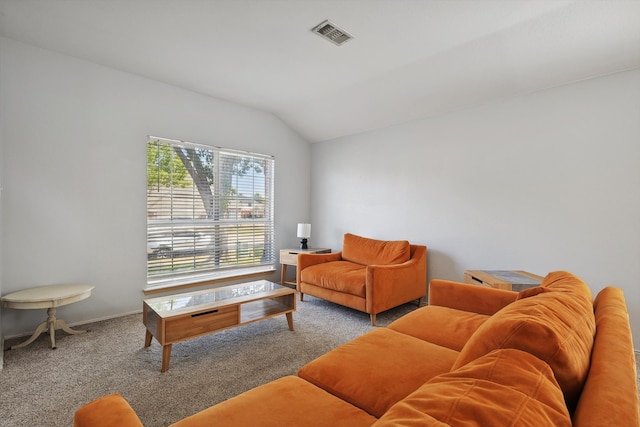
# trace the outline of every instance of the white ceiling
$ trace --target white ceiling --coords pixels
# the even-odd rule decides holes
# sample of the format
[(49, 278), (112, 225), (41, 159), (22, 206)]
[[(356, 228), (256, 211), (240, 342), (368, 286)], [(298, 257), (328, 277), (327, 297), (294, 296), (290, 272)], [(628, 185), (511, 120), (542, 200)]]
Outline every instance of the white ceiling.
[[(371, 130), (613, 72), (640, 67), (640, 0), (0, 0), (0, 35), (230, 101), (272, 112), (309, 141), (315, 142)], [(310, 29), (327, 18), (356, 37), (339, 47), (312, 33)]]

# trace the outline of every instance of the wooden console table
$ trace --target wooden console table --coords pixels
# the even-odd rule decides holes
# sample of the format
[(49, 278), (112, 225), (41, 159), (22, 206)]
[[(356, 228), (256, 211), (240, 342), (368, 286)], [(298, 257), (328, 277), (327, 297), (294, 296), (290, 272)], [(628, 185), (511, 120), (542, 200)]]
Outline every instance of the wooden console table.
[(523, 271), (503, 270), (468, 270), (464, 272), (464, 279), (465, 283), (501, 289), (517, 291), (518, 292), (528, 288), (539, 286), (543, 279), (543, 277)]
[(327, 248), (311, 248), (307, 249), (280, 249), (280, 262), (282, 266), (281, 277), (281, 285), (293, 285), (297, 289), (297, 282), (286, 281), (287, 266), (297, 266), (297, 255), (301, 253), (312, 254), (331, 253), (331, 249)]
[(12, 346), (11, 349), (18, 349), (26, 346), (34, 341), (47, 329), (49, 332), (52, 350), (56, 348), (55, 335), (55, 329), (61, 329), (70, 334), (76, 334), (86, 332), (81, 330), (74, 330), (70, 328), (64, 320), (56, 318), (56, 308), (62, 306), (83, 300), (90, 296), (94, 286), (80, 284), (78, 285), (49, 285), (26, 289), (18, 291), (8, 294), (1, 298), (4, 306), (8, 308), (19, 309), (47, 309), (48, 319), (40, 324), (30, 338), (24, 342), (20, 344)]

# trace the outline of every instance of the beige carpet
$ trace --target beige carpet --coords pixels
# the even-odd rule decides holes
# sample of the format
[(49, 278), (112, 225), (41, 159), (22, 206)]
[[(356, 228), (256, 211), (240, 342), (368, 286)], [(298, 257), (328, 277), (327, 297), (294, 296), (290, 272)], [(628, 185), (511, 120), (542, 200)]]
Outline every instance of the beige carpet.
[[(132, 315), (77, 327), (90, 329), (88, 334), (69, 335), (59, 330), (56, 334), (57, 350), (49, 349), (49, 335), (42, 335), (37, 341), (22, 349), (5, 351), (4, 356), (4, 369), (0, 371), (0, 426), (23, 427), (46, 426), (71, 426), (74, 411), (88, 401), (109, 393), (122, 393), (135, 410), (146, 427), (165, 426), (242, 392), (285, 375), (295, 374), (300, 367), (322, 354), (372, 329), (368, 315), (306, 295), (304, 302), (298, 302), (298, 310), (294, 315), (295, 332), (288, 331), (285, 315), (173, 345), (170, 370), (160, 374), (162, 353), (160, 345), (154, 340), (150, 348), (143, 348), (145, 332), (141, 315)], [(377, 325), (383, 326), (418, 307), (414, 304), (407, 304), (378, 315)], [(14, 339), (6, 342), (5, 347), (23, 341)], [(64, 307), (59, 312), (59, 317), (64, 319)]]

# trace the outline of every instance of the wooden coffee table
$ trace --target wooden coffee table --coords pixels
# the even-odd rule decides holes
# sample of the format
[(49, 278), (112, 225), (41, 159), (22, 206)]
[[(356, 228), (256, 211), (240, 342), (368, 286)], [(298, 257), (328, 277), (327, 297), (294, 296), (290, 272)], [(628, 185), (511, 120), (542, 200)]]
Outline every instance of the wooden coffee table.
[(265, 280), (257, 281), (223, 287), (143, 300), (143, 322), (146, 327), (145, 347), (150, 347), (153, 336), (163, 347), (163, 352), (161, 372), (166, 372), (169, 368), (172, 344), (182, 341), (276, 316), (286, 314), (289, 330), (294, 330), (292, 313), (296, 310), (295, 290)]

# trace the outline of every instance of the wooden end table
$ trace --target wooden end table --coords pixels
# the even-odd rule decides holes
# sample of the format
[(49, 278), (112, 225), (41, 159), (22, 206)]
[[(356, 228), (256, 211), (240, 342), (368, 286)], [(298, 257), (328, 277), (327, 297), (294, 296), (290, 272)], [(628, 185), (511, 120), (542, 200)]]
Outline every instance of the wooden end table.
[(544, 278), (538, 275), (519, 270), (468, 270), (464, 272), (464, 279), (465, 283), (500, 289), (511, 290), (518, 292), (528, 288), (539, 286)]
[(297, 289), (297, 282), (286, 281), (287, 266), (297, 266), (297, 255), (303, 253), (310, 254), (331, 253), (331, 248), (309, 248), (307, 249), (280, 249), (280, 262), (282, 266), (281, 277), (281, 285), (293, 285)]
[(55, 329), (61, 329), (70, 334), (79, 334), (87, 331), (71, 329), (64, 320), (56, 318), (56, 308), (62, 306), (83, 300), (90, 296), (94, 286), (80, 284), (76, 285), (63, 285), (49, 285), (26, 289), (14, 292), (6, 295), (1, 298), (4, 306), (8, 308), (19, 309), (47, 309), (48, 318), (45, 322), (40, 323), (31, 337), (22, 343), (11, 347), (12, 350), (24, 347), (36, 340), (45, 330), (49, 331), (52, 350), (56, 348), (55, 335)]
[(295, 290), (264, 280), (252, 282), (143, 300), (143, 322), (146, 327), (145, 347), (149, 347), (154, 336), (163, 347), (163, 351), (161, 372), (166, 372), (169, 368), (172, 344), (223, 330), (284, 314), (287, 319), (289, 330), (294, 330), (292, 313), (296, 310)]

